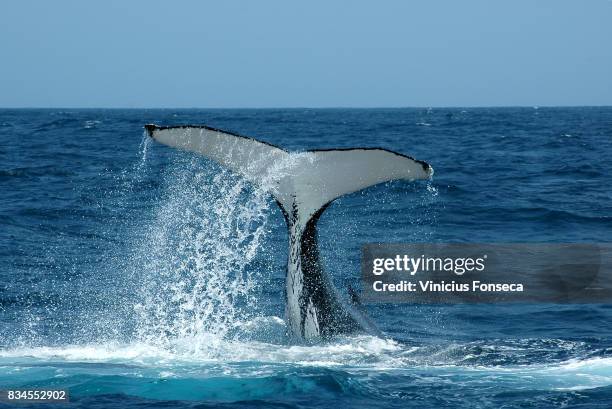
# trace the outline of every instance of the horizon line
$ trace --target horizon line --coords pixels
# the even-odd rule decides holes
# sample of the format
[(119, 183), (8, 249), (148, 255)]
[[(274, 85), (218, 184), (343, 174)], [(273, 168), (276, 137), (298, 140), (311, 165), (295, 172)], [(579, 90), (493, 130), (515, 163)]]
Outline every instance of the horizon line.
[(612, 104), (608, 105), (540, 105), (535, 104), (531, 105), (451, 105), (397, 106), (328, 106), (314, 107), (310, 106), (264, 107), (161, 107), (110, 107), (106, 106), (95, 107), (45, 106), (29, 106), (7, 107), (0, 107), (0, 110), (24, 110), (28, 109), (35, 110), (52, 110), (56, 109), (75, 110), (158, 110), (284, 110), (295, 110), (299, 109), (318, 110), (327, 110), (342, 109), (346, 110), (383, 109), (460, 109), (464, 108), (471, 109), (494, 108), (530, 108), (534, 109), (545, 108), (611, 108)]

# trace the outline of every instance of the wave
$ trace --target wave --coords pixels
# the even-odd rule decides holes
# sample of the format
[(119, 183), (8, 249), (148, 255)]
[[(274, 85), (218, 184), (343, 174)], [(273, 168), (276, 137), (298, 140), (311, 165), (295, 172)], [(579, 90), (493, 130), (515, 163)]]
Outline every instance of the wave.
[[(512, 370), (530, 368), (581, 368), (583, 363), (594, 363), (597, 368), (608, 367), (612, 377), (612, 358), (604, 349), (597, 354), (582, 342), (560, 339), (540, 339), (496, 340), (430, 345), (411, 345), (391, 339), (366, 335), (337, 338), (331, 341), (314, 344), (295, 344), (285, 337), (285, 323), (280, 317), (270, 316), (249, 321), (231, 338), (213, 333), (202, 332), (195, 335), (175, 338), (164, 343), (137, 341), (126, 343), (114, 342), (49, 346), (18, 346), (0, 350), (0, 361), (10, 361), (19, 362), (30, 359), (47, 361), (86, 362), (156, 365), (175, 364), (256, 362), (260, 364), (301, 364), (309, 366), (341, 367), (359, 369), (384, 369), (395, 370), (419, 367), (460, 367), (464, 368)], [(571, 354), (550, 355), (549, 351), (566, 352)]]
[[(419, 346), (407, 346), (391, 340), (365, 336), (348, 338), (317, 345), (301, 345), (279, 344), (255, 341), (235, 341), (202, 336), (206, 339), (187, 338), (175, 341), (171, 347), (142, 343), (72, 345), (53, 347), (21, 347), (0, 351), (0, 385), (10, 379), (13, 384), (21, 379), (41, 384), (47, 382), (68, 387), (75, 393), (82, 394), (91, 389), (151, 398), (158, 396), (176, 399), (221, 399), (211, 391), (215, 389), (230, 400), (251, 399), (256, 395), (263, 399), (279, 394), (282, 388), (294, 388), (295, 394), (327, 391), (331, 389), (357, 395), (379, 395), (388, 397), (397, 392), (396, 386), (384, 384), (394, 382), (406, 387), (421, 389), (424, 396), (430, 396), (431, 389), (443, 385), (454, 390), (495, 390), (582, 391), (612, 386), (612, 357), (574, 358), (565, 361), (519, 365), (472, 365), (455, 362), (434, 363), (418, 361), (428, 351)], [(104, 390), (110, 381), (114, 385), (110, 390)], [(193, 397), (194, 389), (202, 392)]]

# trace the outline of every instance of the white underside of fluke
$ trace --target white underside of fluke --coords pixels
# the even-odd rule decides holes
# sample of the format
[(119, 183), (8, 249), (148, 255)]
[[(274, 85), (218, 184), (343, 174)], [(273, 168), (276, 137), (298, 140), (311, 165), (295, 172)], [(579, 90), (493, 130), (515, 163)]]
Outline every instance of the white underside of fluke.
[(360, 148), (352, 149), (310, 151), (299, 153), (290, 153), (279, 148), (247, 137), (243, 137), (206, 127), (159, 127), (147, 126), (150, 136), (160, 143), (179, 149), (196, 152), (226, 167), (255, 184), (269, 191), (289, 214), (295, 208), (299, 208), (299, 222), (302, 226), (324, 205), (343, 195), (357, 191), (373, 185), (396, 179), (412, 180), (429, 178), (433, 172), (432, 168), (423, 162), (383, 149)]

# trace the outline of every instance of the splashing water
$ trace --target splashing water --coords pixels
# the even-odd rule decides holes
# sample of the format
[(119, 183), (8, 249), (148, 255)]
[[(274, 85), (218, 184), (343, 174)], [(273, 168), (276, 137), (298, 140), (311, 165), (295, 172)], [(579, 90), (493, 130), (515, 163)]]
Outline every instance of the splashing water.
[(143, 138), (141, 142), (139, 147), (139, 151), (141, 156), (141, 160), (138, 164), (137, 169), (142, 169), (142, 168), (146, 163), (148, 151), (148, 149), (151, 143), (151, 139), (148, 135), (147, 130), (143, 131)]
[(250, 186), (225, 172), (214, 175), (200, 167), (197, 160), (193, 160), (184, 168), (175, 169), (169, 178), (171, 182), (167, 196), (160, 204), (150, 224), (140, 256), (143, 265), (137, 265), (132, 277), (142, 285), (137, 292), (139, 301), (135, 306), (138, 323), (137, 329), (139, 338), (152, 342), (166, 342), (172, 338), (197, 337), (207, 334), (221, 339), (256, 310), (256, 300), (252, 297), (257, 281), (256, 272), (249, 268), (265, 235), (268, 209), (270, 205), (269, 198), (259, 190), (249, 195)]
[[(136, 251), (130, 274), (136, 297), (135, 306), (137, 338), (150, 344), (166, 345), (182, 339), (198, 339), (205, 344), (228, 338), (238, 329), (258, 317), (256, 290), (263, 271), (251, 267), (257, 257), (265, 256), (266, 250), (262, 243), (266, 238), (268, 218), (272, 201), (268, 192), (276, 187), (274, 182), (293, 168), (297, 162), (304, 159), (303, 154), (296, 154), (276, 164), (261, 177), (257, 187), (223, 169), (208, 165), (198, 157), (176, 161), (164, 178), (167, 187), (144, 234), (144, 239)], [(142, 149), (145, 162), (147, 147), (145, 143)]]

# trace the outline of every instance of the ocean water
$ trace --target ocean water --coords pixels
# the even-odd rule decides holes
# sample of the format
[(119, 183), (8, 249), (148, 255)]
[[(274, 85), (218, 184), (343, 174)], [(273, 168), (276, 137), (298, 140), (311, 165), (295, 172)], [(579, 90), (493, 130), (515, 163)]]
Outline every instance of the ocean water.
[(608, 242), (612, 237), (612, 108), (526, 108), (407, 109), (175, 110), (0, 110), (0, 389), (65, 388), (72, 399), (65, 407), (253, 407), (312, 408), (343, 407), (606, 408), (612, 406), (612, 307), (608, 305), (367, 305), (367, 310), (387, 338), (365, 336), (342, 338), (315, 345), (297, 345), (286, 338), (283, 317), (283, 289), (288, 237), (282, 215), (269, 196), (205, 159), (159, 145), (143, 137), (143, 124), (205, 124), (249, 135), (295, 151), (317, 148), (381, 146), (427, 161), (436, 169), (432, 182), (392, 182), (343, 197), (330, 206), (318, 224), (324, 265), (343, 295), (349, 284), (359, 288), (360, 245), (371, 242)]

